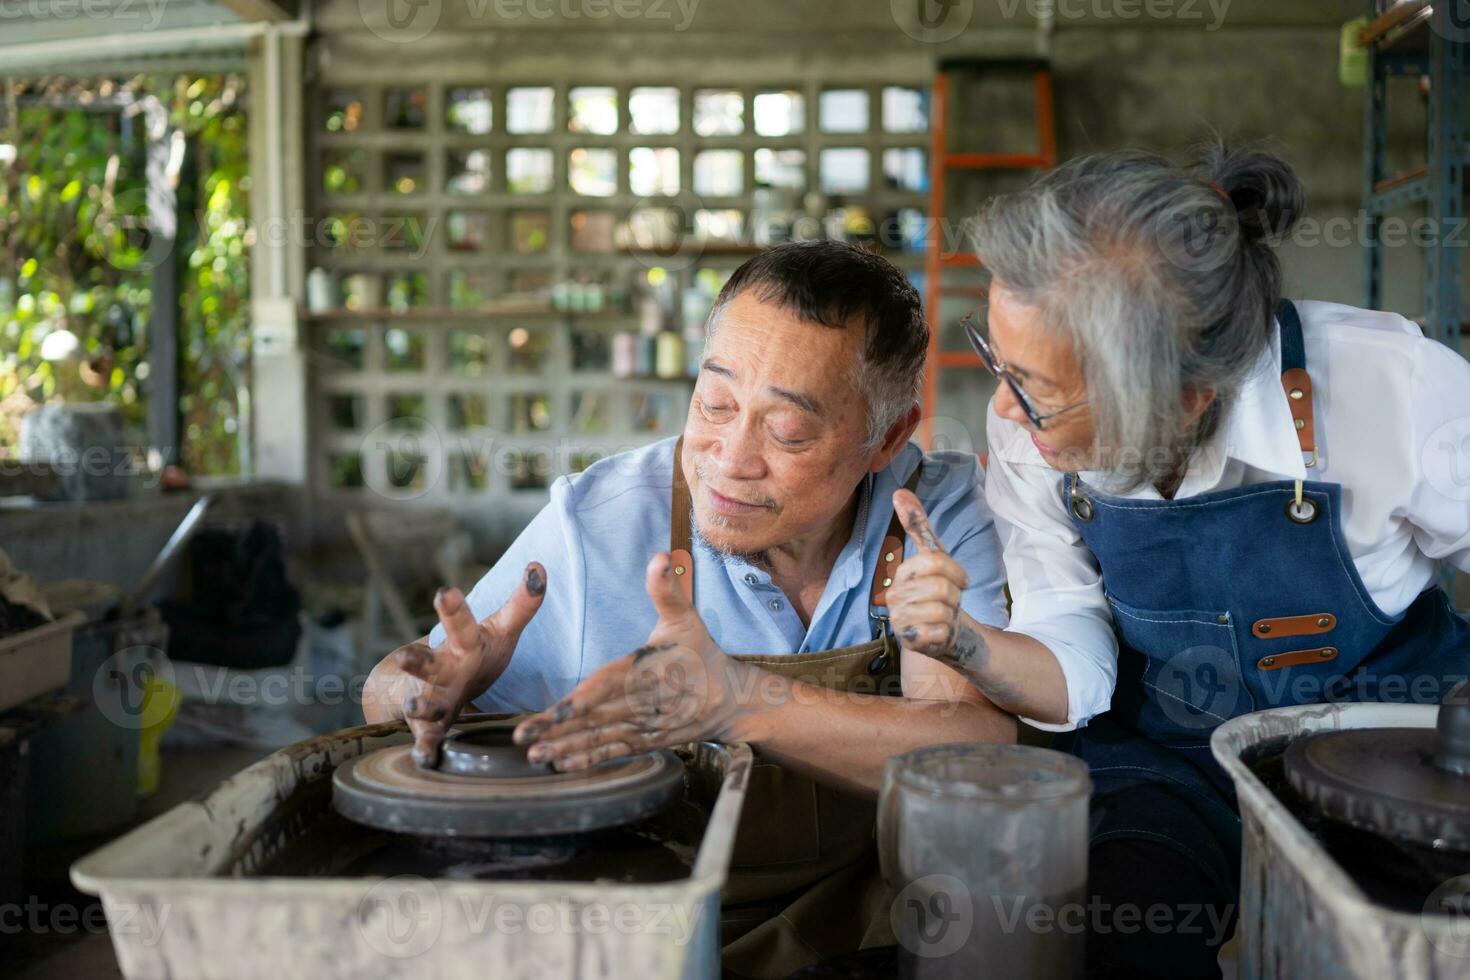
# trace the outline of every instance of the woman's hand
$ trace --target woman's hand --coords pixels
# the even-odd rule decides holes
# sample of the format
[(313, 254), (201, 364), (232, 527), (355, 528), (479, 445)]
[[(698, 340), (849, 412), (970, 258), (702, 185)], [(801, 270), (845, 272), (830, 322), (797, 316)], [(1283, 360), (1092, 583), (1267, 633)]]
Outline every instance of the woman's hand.
[(887, 590), (887, 602), (891, 624), (903, 648), (939, 659), (950, 659), (959, 636), (961, 595), (970, 582), (964, 568), (946, 552), (933, 531), (924, 508), (912, 492), (900, 488), (893, 496), (895, 511), (910, 538), (916, 542), (918, 553), (902, 562)]

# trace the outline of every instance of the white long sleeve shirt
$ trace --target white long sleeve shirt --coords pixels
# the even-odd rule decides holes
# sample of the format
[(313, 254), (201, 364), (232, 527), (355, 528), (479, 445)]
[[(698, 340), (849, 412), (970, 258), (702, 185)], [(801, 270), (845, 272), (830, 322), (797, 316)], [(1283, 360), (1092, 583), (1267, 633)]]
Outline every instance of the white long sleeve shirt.
[[(1305, 340), (1306, 366), (1313, 383), (1318, 465), (1307, 471), (1282, 387), (1279, 331), (1213, 436), (1192, 459), (1175, 500), (1269, 481), (1302, 479), (1343, 485), (1343, 532), (1361, 580), (1383, 612), (1396, 617), (1437, 577), (1442, 561), (1470, 571), (1470, 363), (1444, 345), (1423, 337), (1417, 325), (1401, 316), (1330, 303), (1297, 302)], [(1010, 629), (1041, 641), (1057, 658), (1067, 682), (1069, 713), (1066, 725), (1031, 724), (1054, 730), (1069, 730), (1108, 710), (1115, 684), (1118, 650), (1099, 566), (1073, 525), (1063, 501), (1063, 473), (1046, 465), (1023, 426), (997, 416), (992, 405), (986, 417), (990, 458), (985, 491), (999, 529), (1013, 606)], [(1160, 499), (1155, 487), (1146, 486), (1127, 495), (1136, 499)], [(1082, 479), (1097, 488), (1105, 475), (1083, 472)]]

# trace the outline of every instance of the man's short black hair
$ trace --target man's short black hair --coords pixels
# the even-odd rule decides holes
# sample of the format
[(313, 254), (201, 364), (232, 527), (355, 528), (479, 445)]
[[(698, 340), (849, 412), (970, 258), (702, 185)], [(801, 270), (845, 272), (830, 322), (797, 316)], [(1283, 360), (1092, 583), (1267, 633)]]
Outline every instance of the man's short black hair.
[(762, 302), (775, 302), (805, 321), (841, 330), (857, 319), (867, 328), (860, 377), (870, 404), (870, 434), (875, 442), (917, 400), (930, 337), (919, 294), (905, 274), (885, 258), (855, 244), (826, 240), (784, 243), (770, 248), (742, 264), (725, 283), (714, 306), (716, 313), (737, 296), (749, 291)]

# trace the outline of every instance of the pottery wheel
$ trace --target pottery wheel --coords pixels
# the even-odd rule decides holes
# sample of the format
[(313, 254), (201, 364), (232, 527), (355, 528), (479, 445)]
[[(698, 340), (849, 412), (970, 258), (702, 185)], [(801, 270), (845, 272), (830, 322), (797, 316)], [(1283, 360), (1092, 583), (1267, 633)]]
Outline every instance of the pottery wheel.
[(1292, 788), (1327, 817), (1390, 838), (1445, 850), (1470, 851), (1470, 781), (1434, 764), (1438, 738), (1433, 728), (1348, 729), (1314, 734), (1292, 741), (1284, 756), (1285, 774)]
[(423, 769), (412, 760), (411, 745), (394, 746), (365, 755), (337, 768), (333, 775), (333, 807), (352, 821), (385, 830), (419, 835), (488, 838), (513, 838), (578, 833), (630, 823), (659, 811), (681, 793), (685, 771), (678, 757), (666, 750), (608, 762), (579, 772), (563, 773), (526, 761), (525, 748), (510, 741), (515, 721), (496, 721), (453, 729), (444, 742), (439, 769)]

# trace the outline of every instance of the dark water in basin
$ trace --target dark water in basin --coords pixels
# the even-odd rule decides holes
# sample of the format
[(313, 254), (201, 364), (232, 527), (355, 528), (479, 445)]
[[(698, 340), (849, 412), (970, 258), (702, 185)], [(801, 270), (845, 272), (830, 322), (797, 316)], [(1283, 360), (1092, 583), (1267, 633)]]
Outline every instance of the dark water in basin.
[(538, 880), (542, 881), (656, 883), (688, 878), (707, 816), (699, 806), (683, 798), (659, 814), (629, 826), (576, 835), (496, 841), (447, 838), (426, 838), (382, 831), (355, 824), (324, 805), (290, 823), (249, 877), (386, 877), (411, 874), (431, 878), (475, 880)]
[(1245, 762), (1265, 785), (1373, 901), (1391, 910), (1420, 915), (1431, 894), (1450, 878), (1470, 873), (1470, 855), (1463, 852), (1441, 852), (1407, 842), (1395, 843), (1379, 836), (1321, 816), (1292, 789), (1284, 775), (1285, 744), (1263, 746), (1257, 755), (1244, 757)]

